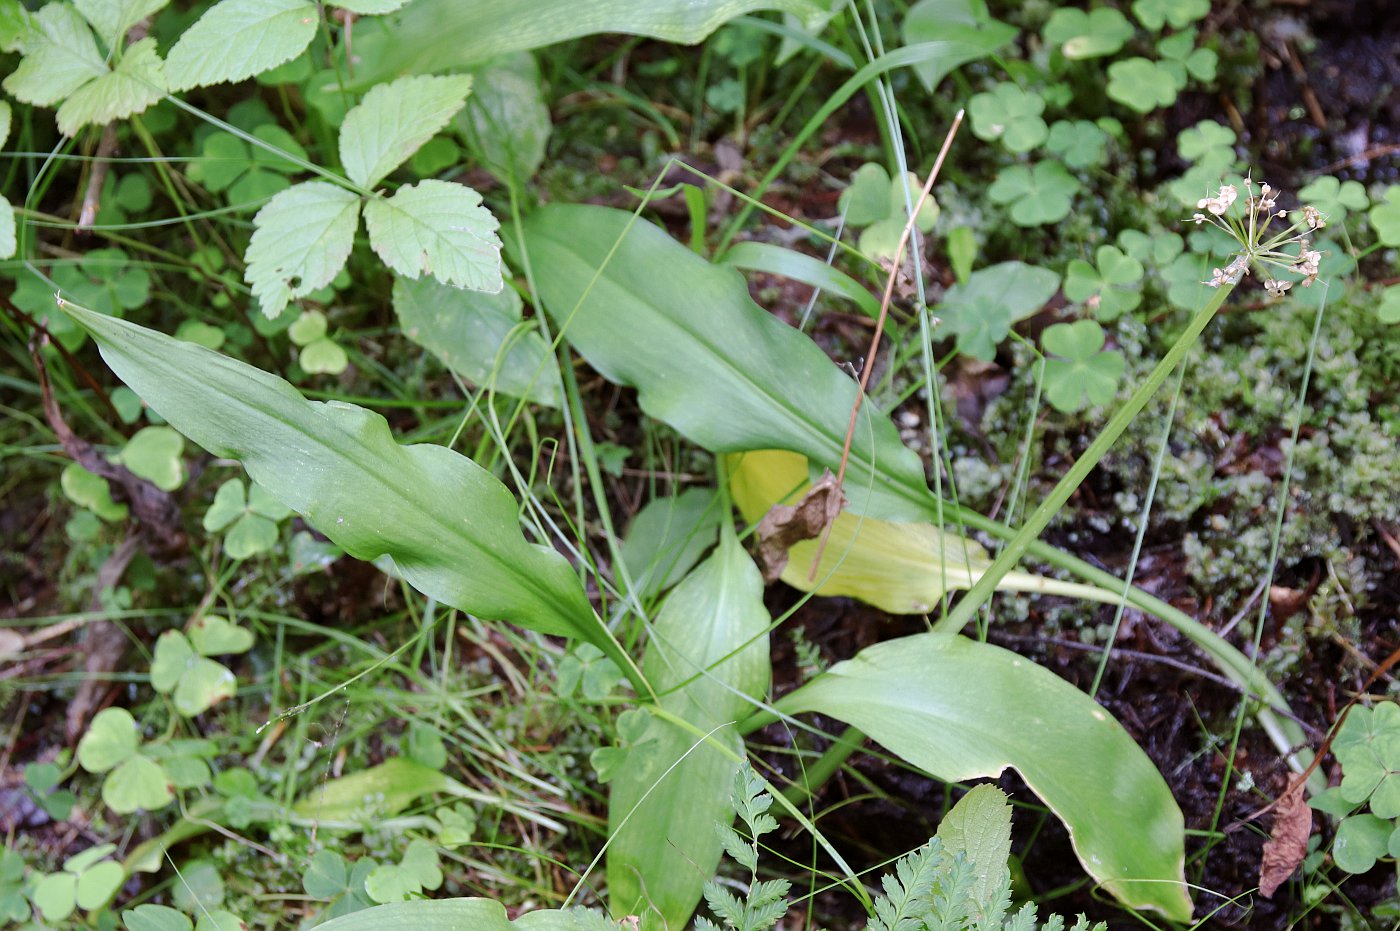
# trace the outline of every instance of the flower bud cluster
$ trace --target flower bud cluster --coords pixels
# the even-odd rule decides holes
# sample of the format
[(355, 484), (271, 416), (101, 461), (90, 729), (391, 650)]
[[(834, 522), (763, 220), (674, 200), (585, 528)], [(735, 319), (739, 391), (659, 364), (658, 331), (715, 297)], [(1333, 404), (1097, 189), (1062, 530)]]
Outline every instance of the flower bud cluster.
[[(1286, 221), (1290, 213), (1275, 206), (1279, 192), (1267, 183), (1260, 183), (1257, 195), (1252, 178), (1244, 179), (1245, 197), (1242, 214), (1232, 209), (1240, 197), (1236, 185), (1222, 185), (1216, 194), (1199, 200), (1192, 220), (1198, 225), (1209, 223), (1221, 229), (1239, 242), (1242, 248), (1227, 266), (1213, 269), (1211, 279), (1205, 283), (1212, 287), (1237, 283), (1254, 268), (1263, 277), (1265, 290), (1270, 300), (1279, 300), (1293, 285), (1294, 281), (1277, 278), (1269, 267), (1278, 268), (1303, 277), (1302, 286), (1307, 288), (1317, 279), (1322, 252), (1313, 249), (1310, 235), (1326, 226), (1326, 217), (1311, 205), (1301, 207), (1301, 219), (1294, 219), (1286, 228), (1268, 233), (1275, 220)], [(1285, 249), (1298, 246), (1296, 254)]]

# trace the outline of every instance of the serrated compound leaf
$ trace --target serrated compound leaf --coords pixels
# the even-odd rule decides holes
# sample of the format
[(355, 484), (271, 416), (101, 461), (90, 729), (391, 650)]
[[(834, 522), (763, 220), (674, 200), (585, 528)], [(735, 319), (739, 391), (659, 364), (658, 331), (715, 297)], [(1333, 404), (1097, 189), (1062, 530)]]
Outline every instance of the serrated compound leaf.
[[(976, 879), (972, 898), (980, 911), (985, 906), (991, 909), (1005, 905), (997, 899), (1010, 880), (1008, 861), (1011, 845), (1012, 810), (1007, 795), (995, 786), (984, 784), (973, 788), (948, 812), (939, 824), (936, 835), (949, 855), (964, 854), (975, 869)], [(982, 927), (1001, 927), (1001, 914), (985, 913), (976, 915)]]
[(70, 94), (57, 111), (58, 127), (63, 134), (71, 136), (86, 125), (101, 125), (139, 113), (161, 100), (166, 91), (166, 81), (161, 60), (156, 52), (156, 39), (148, 37), (128, 47), (115, 69), (85, 84)]
[(352, 555), (369, 560), (388, 555), (403, 578), (425, 593), (486, 620), (507, 620), (549, 634), (580, 638), (593, 643), (627, 669), (632, 664), (596, 617), (572, 568), (552, 547), (530, 544), (521, 535), (517, 500), (492, 474), (451, 449), (427, 444), (399, 446), (383, 417), (348, 403), (310, 403), (284, 380), (227, 357), (122, 320), (66, 304), (64, 309), (95, 337), (108, 365), (168, 422), (215, 455), (240, 459), (253, 480)]
[(189, 636), (194, 649), (204, 656), (245, 653), (254, 645), (254, 636), (252, 632), (239, 626), (219, 615), (205, 615), (191, 625)]
[(1114, 896), (1133, 907), (1156, 910), (1175, 921), (1189, 921), (1192, 909), (1184, 877), (1184, 819), (1158, 769), (1125, 730), (1092, 699), (1049, 671), (1004, 649), (955, 635), (928, 633), (887, 641), (867, 648), (776, 703), (782, 713), (817, 712), (853, 725), (892, 752), (942, 780), (951, 782), (998, 775), (1012, 768), (1065, 824), (1082, 865)]
[(131, 757), (115, 768), (105, 779), (102, 788), (102, 799), (117, 814), (129, 814), (139, 810), (155, 811), (170, 803), (175, 798), (167, 776), (158, 764), (144, 756), (138, 754)]
[(62, 101), (86, 83), (107, 73), (109, 69), (86, 22), (74, 8), (65, 3), (51, 2), (42, 7), (32, 20), (36, 28), (26, 41), (24, 57), (14, 71), (4, 79), (3, 87), (18, 100), (39, 106), (50, 106)]
[(79, 907), (86, 910), (93, 910), (109, 902), (125, 881), (126, 875), (120, 863), (109, 860), (96, 864), (80, 873), (76, 889), (76, 902)]
[(230, 670), (214, 660), (202, 657), (195, 657), (188, 664), (181, 676), (172, 697), (176, 710), (185, 717), (192, 717), (201, 714), (220, 701), (233, 697), (236, 691), (236, 679)]
[(128, 931), (193, 931), (190, 919), (177, 910), (168, 906), (151, 904), (144, 904), (122, 912), (122, 919)]
[(555, 408), (561, 404), (562, 389), (557, 360), (537, 328), (524, 326), (520, 297), (512, 288), (504, 288), (497, 294), (463, 290), (426, 277), (415, 282), (398, 276), (392, 290), (393, 305), (403, 334), (438, 358), (446, 366), (472, 384), (491, 387), (498, 392)]
[(339, 151), (347, 176), (361, 187), (372, 188), (443, 128), (464, 105), (474, 81), (470, 75), (410, 76), (373, 87), (358, 105), (348, 112), (340, 128)]
[(140, 742), (140, 737), (135, 720), (127, 710), (120, 708), (107, 708), (98, 713), (92, 720), (86, 733), (77, 746), (77, 758), (83, 769), (91, 773), (101, 773), (112, 769), (134, 755)]
[(177, 91), (224, 82), (239, 81), (275, 67), (299, 55), (315, 36), (319, 19), (316, 5), (305, 0), (223, 0), (210, 9), (180, 37), (167, 56), (166, 73), (171, 91)]
[(425, 180), (399, 189), (391, 198), (375, 197), (366, 202), (365, 217), (372, 246), (387, 266), (406, 278), (415, 279), (426, 273), (447, 284), (495, 294), (503, 288), (497, 219), (482, 205), (480, 194), (463, 185), (438, 180)]
[(108, 48), (114, 47), (125, 32), (139, 21), (153, 15), (168, 5), (169, 0), (74, 0), (74, 6), (93, 28)]
[(280, 315), (291, 299), (304, 296), (328, 285), (344, 265), (351, 252), (358, 223), (360, 198), (352, 192), (325, 182), (305, 182), (282, 191), (260, 209), (254, 219), (255, 230), (245, 254), (247, 279), (266, 317), (271, 319)]

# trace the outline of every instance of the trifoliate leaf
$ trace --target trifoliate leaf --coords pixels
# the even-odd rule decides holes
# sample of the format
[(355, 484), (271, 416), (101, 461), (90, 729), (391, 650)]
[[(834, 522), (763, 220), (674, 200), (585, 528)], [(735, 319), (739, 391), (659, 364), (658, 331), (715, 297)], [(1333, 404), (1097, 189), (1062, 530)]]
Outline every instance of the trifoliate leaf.
[(219, 487), (211, 505), (205, 514), (202, 523), (205, 530), (212, 533), (223, 530), (246, 512), (246, 501), (245, 490), (241, 479), (232, 478)]
[(1173, 28), (1181, 29), (1205, 16), (1210, 10), (1210, 0), (1136, 0), (1132, 5), (1133, 13), (1145, 27), (1153, 32), (1158, 31), (1169, 22)]
[(1333, 859), (1337, 866), (1350, 873), (1358, 874), (1370, 871), (1378, 859), (1387, 854), (1389, 838), (1394, 827), (1390, 822), (1370, 814), (1361, 814), (1345, 818), (1337, 828), (1332, 849)]
[(479, 193), (461, 184), (426, 179), (418, 184), (400, 188), (391, 198), (375, 197), (366, 204), (365, 217), (373, 249), (390, 268), (407, 278), (416, 279), (425, 273), (454, 286), (495, 293), (503, 288), (497, 220), (482, 205)]
[(365, 880), (365, 890), (374, 901), (381, 903), (397, 902), (420, 893), (425, 889), (432, 890), (440, 886), (443, 878), (438, 862), (437, 852), (429, 842), (420, 839), (412, 841), (399, 864), (382, 864), (374, 869)]
[(325, 182), (308, 182), (296, 185), (278, 194), (262, 208), (254, 218), (255, 230), (245, 255), (247, 264), (246, 277), (266, 317), (270, 319), (279, 316), (290, 299), (307, 295), (329, 284), (349, 257), (358, 223), (359, 199), (354, 193)]
[(252, 632), (238, 626), (220, 615), (206, 615), (197, 620), (191, 627), (189, 635), (191, 643), (196, 651), (205, 656), (244, 653), (253, 647), (254, 637)]
[(140, 738), (135, 720), (127, 710), (120, 708), (107, 708), (100, 712), (92, 719), (87, 732), (80, 741), (77, 750), (78, 763), (89, 773), (103, 773), (115, 767), (136, 753)]
[(1071, 199), (1080, 189), (1080, 184), (1058, 161), (1042, 161), (1031, 167), (1017, 164), (1009, 166), (1000, 173), (986, 192), (994, 203), (1011, 205), (1011, 219), (1018, 225), (1027, 227), (1057, 222), (1070, 214)]
[(134, 755), (122, 763), (107, 776), (102, 786), (102, 799), (117, 814), (129, 814), (138, 810), (154, 811), (163, 807), (173, 800), (173, 792), (166, 775), (158, 764), (144, 756)]
[(1122, 13), (1111, 7), (1100, 7), (1088, 12), (1072, 7), (1061, 7), (1051, 15), (1043, 30), (1043, 36), (1048, 44), (1059, 47), (1066, 58), (1076, 60), (1107, 56), (1116, 53), (1133, 35), (1134, 29)]
[(1104, 150), (1109, 140), (1108, 134), (1095, 123), (1085, 120), (1072, 121), (1060, 120), (1051, 125), (1050, 132), (1045, 144), (1048, 151), (1056, 155), (1072, 168), (1084, 168), (1101, 164), (1104, 159)]
[(71, 93), (57, 111), (58, 127), (64, 135), (73, 135), (84, 126), (91, 124), (102, 125), (141, 112), (161, 100), (166, 91), (166, 81), (162, 63), (156, 51), (156, 39), (148, 37), (128, 47), (115, 69), (85, 84)]
[(161, 634), (156, 643), (154, 656), (150, 669), (151, 685), (158, 693), (167, 694), (174, 690), (184, 672), (197, 656), (187, 637), (179, 630), (167, 630)]
[(1330, 225), (1339, 225), (1344, 222), (1349, 211), (1365, 211), (1370, 202), (1365, 188), (1360, 182), (1353, 180), (1342, 181), (1332, 176), (1322, 176), (1300, 189), (1297, 196), (1300, 202), (1313, 206), (1325, 217)]
[(339, 151), (348, 177), (361, 187), (372, 188), (443, 128), (464, 105), (473, 82), (470, 75), (444, 76), (411, 76), (375, 86), (346, 116), (340, 130)]
[(1070, 324), (1060, 323), (1048, 327), (1042, 336), (1042, 344), (1046, 351), (1058, 357), (1047, 360), (1045, 371), (1045, 397), (1056, 409), (1069, 413), (1079, 410), (1088, 402), (1097, 406), (1112, 401), (1125, 366), (1125, 360), (1119, 352), (1102, 351), (1105, 339), (1102, 327), (1094, 321), (1082, 320)]
[(194, 87), (241, 80), (270, 69), (299, 55), (314, 38), (318, 25), (318, 13), (315, 4), (301, 0), (223, 0), (210, 9), (180, 37), (167, 56), (166, 71), (171, 91), (187, 90)]
[(1140, 262), (1111, 245), (1102, 245), (1095, 251), (1096, 264), (1075, 259), (1069, 265), (1064, 286), (1065, 295), (1069, 300), (1086, 302), (1100, 320), (1110, 321), (1137, 307), (1142, 298), (1140, 283), (1145, 270)]
[(3, 82), (3, 88), (20, 101), (40, 106), (49, 106), (64, 100), (84, 84), (108, 73), (108, 68), (89, 27), (80, 14), (67, 4), (52, 2), (44, 6), (33, 19), (36, 30), (25, 42), (25, 55), (17, 67)]
[(1160, 107), (1170, 106), (1176, 99), (1183, 82), (1178, 82), (1174, 71), (1164, 63), (1152, 61), (1142, 57), (1135, 57), (1124, 60), (1116, 61), (1109, 65), (1107, 93), (1110, 98), (1138, 112), (1144, 114)]
[(328, 322), (326, 316), (318, 310), (309, 310), (302, 313), (287, 330), (287, 335), (292, 342), (299, 346), (305, 346), (325, 337), (328, 327)]
[(974, 95), (969, 102), (968, 109), (974, 134), (987, 141), (1000, 140), (1009, 151), (1016, 153), (1028, 152), (1046, 140), (1050, 130), (1041, 115), (1046, 105), (1040, 94), (1025, 91), (1009, 81), (995, 86), (991, 91)]
[(1385, 288), (1382, 292), (1381, 300), (1377, 310), (1378, 319), (1383, 323), (1395, 323), (1400, 322), (1400, 284)]
[(323, 847), (315, 853), (302, 877), (304, 892), (316, 899), (331, 899), (345, 892), (348, 884), (348, 872), (344, 859), (333, 851)]
[(114, 48), (124, 33), (132, 26), (167, 6), (170, 0), (74, 0), (74, 6), (93, 28), (108, 48)]
[(1383, 200), (1376, 203), (1369, 211), (1370, 221), (1379, 241), (1386, 246), (1400, 246), (1400, 185), (1391, 185), (1386, 189)]
[(958, 336), (957, 345), (960, 352), (988, 361), (994, 357), (996, 346), (1008, 335), (1011, 325), (1034, 314), (1043, 307), (1059, 287), (1059, 276), (1052, 271), (1013, 261), (1001, 263), (972, 273), (967, 283), (950, 288), (935, 312), (949, 332)]
[(38, 881), (33, 890), (31, 897), (46, 921), (59, 922), (70, 916), (76, 907), (76, 876), (66, 872), (47, 875)]
[(76, 903), (81, 909), (90, 910), (98, 908), (108, 903), (125, 881), (126, 876), (121, 864), (108, 859), (80, 872), (76, 887)]

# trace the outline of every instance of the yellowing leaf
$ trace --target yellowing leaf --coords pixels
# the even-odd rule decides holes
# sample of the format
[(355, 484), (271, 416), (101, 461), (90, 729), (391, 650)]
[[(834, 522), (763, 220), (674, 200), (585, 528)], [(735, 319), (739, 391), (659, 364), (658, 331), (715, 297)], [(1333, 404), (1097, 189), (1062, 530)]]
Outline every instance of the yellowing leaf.
[[(820, 541), (810, 540), (793, 544), (780, 579), (797, 590), (823, 595), (855, 597), (893, 614), (921, 614), (933, 611), (947, 590), (969, 589), (991, 563), (985, 550), (974, 541), (942, 531), (932, 524), (883, 521), (843, 511), (833, 522), (830, 536), (815, 574), (811, 571)], [(757, 523), (774, 504), (791, 504), (800, 498), (809, 485), (806, 459), (797, 453), (773, 450), (731, 455), (730, 491), (746, 522)], [(1116, 595), (1099, 588), (1054, 580), (1027, 573), (1011, 572), (1002, 580), (1001, 590), (1036, 592), (1117, 603)]]

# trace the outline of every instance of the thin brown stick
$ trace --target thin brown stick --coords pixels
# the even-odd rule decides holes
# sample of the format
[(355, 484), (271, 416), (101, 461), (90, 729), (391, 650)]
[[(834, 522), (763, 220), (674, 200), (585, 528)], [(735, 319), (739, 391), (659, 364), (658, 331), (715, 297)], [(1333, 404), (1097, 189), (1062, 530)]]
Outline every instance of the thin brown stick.
[[(934, 164), (912, 209), (901, 234), (882, 298), (879, 315), (859, 380), (859, 387), (850, 416), (837, 478), (837, 487), (843, 486), (858, 416), (873, 370), (894, 290), (907, 246), (912, 235), (918, 213), (929, 196), (964, 117), (964, 112), (961, 108), (955, 116), (942, 144)], [(829, 523), (822, 536), (813, 559), (809, 579), (814, 580), (832, 529)]]

